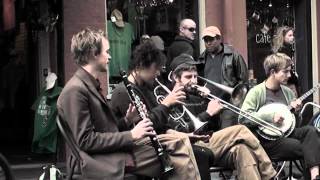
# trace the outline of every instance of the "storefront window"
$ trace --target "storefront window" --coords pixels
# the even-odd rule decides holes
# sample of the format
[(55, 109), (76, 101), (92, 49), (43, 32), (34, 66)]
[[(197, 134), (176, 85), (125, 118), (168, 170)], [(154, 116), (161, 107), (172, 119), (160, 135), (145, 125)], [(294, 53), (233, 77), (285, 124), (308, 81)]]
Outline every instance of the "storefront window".
[[(172, 43), (174, 39), (177, 34), (178, 27), (181, 20), (185, 18), (189, 18), (193, 19), (197, 24), (198, 20), (198, 2), (195, 0), (161, 0), (157, 1), (151, 0), (107, 0), (107, 18), (110, 26), (111, 16), (112, 12), (116, 9), (119, 10), (122, 14), (124, 22), (130, 26), (133, 33), (133, 37), (131, 45), (131, 53), (138, 44), (139, 44), (143, 35), (154, 36), (159, 36), (163, 41), (165, 49), (164, 50)], [(110, 79), (111, 83), (116, 83), (119, 79), (116, 72), (123, 67), (113, 66), (109, 66), (111, 75), (110, 74)], [(116, 59), (112, 56), (113, 61), (123, 61), (123, 59)], [(112, 38), (110, 35), (109, 39), (111, 46), (112, 44)], [(125, 61), (130, 61), (130, 57), (125, 59)], [(108, 26), (108, 35), (112, 29), (111, 30)], [(196, 53), (198, 53), (199, 49), (195, 49)], [(195, 44), (195, 47), (198, 47), (198, 44)], [(112, 54), (112, 47), (111, 48), (111, 56)]]
[(253, 70), (254, 77), (256, 78), (258, 83), (263, 81), (265, 79), (265, 75), (263, 67), (263, 62), (266, 56), (271, 53), (271, 42), (274, 34), (277, 28), (283, 26), (295, 27), (294, 8), (294, 4), (293, 0), (247, 0), (246, 4), (247, 12), (248, 51), (248, 57), (249, 69)]
[[(127, 66), (129, 63), (131, 54), (127, 54), (126, 57), (123, 57), (125, 51), (131, 53), (140, 42), (142, 37), (147, 37), (143, 35), (154, 36), (159, 36), (163, 41), (165, 55), (166, 53), (166, 49), (173, 42), (176, 35), (177, 35), (179, 23), (182, 19), (187, 18), (193, 19), (198, 24), (198, 0), (161, 0), (157, 1), (151, 0), (107, 0), (107, 21), (108, 28), (107, 28), (109, 39), (112, 59), (109, 65), (109, 89), (108, 93), (112, 95), (112, 90), (115, 85), (121, 81), (119, 74), (119, 70), (126, 70)], [(129, 26), (131, 30), (126, 32), (132, 32), (133, 37), (130, 42), (130, 49), (121, 48), (112, 46), (117, 43), (128, 43), (128, 39), (132, 36), (127, 36), (127, 34), (121, 35), (122, 38), (114, 40), (112, 33), (117, 33), (118, 37), (121, 30), (113, 28), (111, 26), (115, 27), (111, 20), (111, 14), (115, 9), (119, 10), (123, 17), (124, 22)], [(195, 53), (199, 55), (198, 41), (195, 41)], [(118, 53), (113, 53), (113, 50), (120, 52)], [(128, 37), (127, 40), (123, 39), (124, 37)]]

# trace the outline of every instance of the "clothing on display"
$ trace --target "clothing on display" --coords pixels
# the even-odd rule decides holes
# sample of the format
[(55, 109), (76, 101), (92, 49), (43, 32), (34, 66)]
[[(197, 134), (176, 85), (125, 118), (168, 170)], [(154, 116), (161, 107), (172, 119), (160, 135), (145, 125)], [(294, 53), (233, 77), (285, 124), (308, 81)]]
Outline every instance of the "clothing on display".
[[(31, 108), (35, 110), (34, 127), (34, 133), (32, 143), (32, 152), (37, 153), (55, 153), (57, 145), (57, 132), (58, 132), (56, 124), (57, 109), (56, 106), (57, 100), (61, 92), (62, 88), (57, 86), (56, 81), (56, 76), (54, 73), (49, 74), (46, 80), (48, 85), (41, 91), (41, 93)], [(46, 88), (52, 86), (49, 90)]]
[(111, 21), (107, 21), (107, 27), (108, 37), (110, 45), (110, 50), (111, 60), (109, 64), (109, 73), (110, 77), (116, 76), (120, 76), (119, 73), (120, 70), (124, 70), (126, 71), (128, 70), (128, 66), (131, 54), (131, 46), (134, 39), (134, 33), (132, 25), (126, 22), (124, 22), (122, 16), (121, 12), (116, 9), (111, 13)]

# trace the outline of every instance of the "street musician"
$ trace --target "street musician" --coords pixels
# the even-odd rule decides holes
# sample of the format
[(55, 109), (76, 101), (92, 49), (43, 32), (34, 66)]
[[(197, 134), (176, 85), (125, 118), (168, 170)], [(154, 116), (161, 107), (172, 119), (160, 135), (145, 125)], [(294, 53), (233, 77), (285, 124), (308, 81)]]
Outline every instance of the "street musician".
[[(284, 85), (290, 77), (292, 59), (283, 53), (276, 53), (268, 56), (264, 62), (264, 67), (267, 77), (265, 81), (251, 89), (248, 93), (243, 103), (242, 110), (243, 110), (274, 124), (278, 128), (284, 127), (286, 124), (294, 122), (296, 120), (287, 117), (294, 117), (290, 111), (277, 111), (282, 108), (279, 105), (291, 106), (289, 107), (296, 111), (300, 110), (301, 106), (301, 98), (296, 99), (293, 91)], [(320, 179), (319, 175), (320, 153), (319, 155), (320, 145), (320, 140), (319, 135), (315, 127), (311, 126), (306, 126), (299, 128), (295, 128), (293, 125), (293, 131), (289, 134), (283, 133), (284, 137), (280, 137), (274, 140), (270, 140), (267, 136), (271, 133), (263, 133), (263, 128), (261, 129), (258, 125), (247, 120), (245, 117), (239, 116), (239, 122), (249, 127), (258, 137), (262, 145), (268, 154), (272, 159), (304, 159), (305, 167), (309, 172), (305, 175), (305, 179)], [(266, 111), (262, 111), (260, 110), (267, 105), (277, 107), (273, 110), (269, 109)]]
[[(241, 180), (246, 179), (266, 179), (264, 180), (271, 179), (276, 173), (273, 168), (270, 160), (257, 139), (245, 126), (237, 125), (213, 133), (209, 136), (203, 135), (196, 135), (192, 132), (194, 128), (180, 130), (188, 133), (190, 140), (195, 143), (198, 148), (202, 149), (208, 153), (212, 153), (213, 157), (211, 160), (210, 165), (216, 165), (229, 167), (237, 170), (237, 178)], [(185, 92), (183, 90), (191, 83), (196, 84), (197, 73), (193, 58), (188, 55), (183, 54), (173, 59), (172, 65), (174, 82), (175, 82), (173, 90), (169, 92), (161, 102), (161, 106), (165, 106), (168, 111), (162, 111), (162, 115), (168, 119), (170, 109), (178, 105), (183, 105), (186, 101)], [(142, 94), (147, 97), (143, 100), (154, 103), (146, 103), (147, 109), (153, 111), (160, 107), (159, 106), (154, 95), (152, 98), (153, 92), (152, 88), (156, 77), (156, 72), (151, 63), (145, 63), (152, 60), (148, 58), (144, 59), (142, 58), (135, 62), (138, 55), (134, 53), (134, 60), (131, 62), (137, 64), (130, 67), (131, 71), (129, 77), (133, 81), (141, 81), (135, 84), (143, 93)], [(119, 88), (114, 91), (112, 98), (112, 105), (116, 113), (125, 115), (125, 111), (129, 105), (129, 100), (125, 105), (125, 95)], [(199, 114), (195, 114), (202, 120), (205, 121), (210, 119), (221, 110), (221, 107), (218, 100), (212, 100), (204, 111)], [(180, 135), (185, 134), (172, 129), (177, 129), (169, 123), (166, 125), (171, 128), (165, 132)], [(136, 51), (148, 51), (148, 49), (152, 49), (152, 45), (143, 45)], [(209, 162), (201, 161), (197, 165), (207, 163)], [(201, 177), (209, 177), (205, 174), (201, 174)], [(140, 57), (151, 57), (146, 55)], [(176, 102), (171, 104), (167, 102)], [(186, 112), (185, 116), (188, 116)], [(144, 64), (144, 66), (139, 65)]]

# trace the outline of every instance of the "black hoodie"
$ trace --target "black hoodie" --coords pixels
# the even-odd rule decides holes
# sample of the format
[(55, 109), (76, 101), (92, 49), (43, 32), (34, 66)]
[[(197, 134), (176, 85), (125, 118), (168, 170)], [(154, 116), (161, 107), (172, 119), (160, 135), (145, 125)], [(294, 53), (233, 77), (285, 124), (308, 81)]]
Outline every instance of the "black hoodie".
[[(194, 46), (193, 41), (183, 36), (177, 35), (179, 36), (176, 36), (174, 41), (170, 46), (168, 49), (167, 54), (168, 59), (166, 65), (167, 68), (169, 68), (169, 66), (174, 58), (178, 56), (183, 53), (189, 54), (190, 55), (194, 57)], [(170, 69), (166, 69), (169, 70), (168, 73), (170, 70)]]

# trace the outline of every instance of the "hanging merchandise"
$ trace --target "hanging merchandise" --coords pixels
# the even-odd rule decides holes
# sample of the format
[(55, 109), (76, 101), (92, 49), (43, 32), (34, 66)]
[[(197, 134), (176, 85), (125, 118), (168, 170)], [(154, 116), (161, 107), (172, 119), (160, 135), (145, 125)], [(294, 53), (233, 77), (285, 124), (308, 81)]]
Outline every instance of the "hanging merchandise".
[(277, 24), (278, 24), (278, 19), (275, 15), (272, 19), (272, 23)]
[(116, 77), (120, 76), (119, 74), (119, 70), (123, 70), (127, 71), (128, 70), (128, 66), (131, 54), (131, 46), (134, 39), (134, 34), (132, 26), (128, 23), (123, 21), (123, 17), (121, 12), (116, 9), (112, 11), (111, 16), (111, 21), (107, 21), (107, 27), (108, 37), (110, 45), (110, 54), (112, 59), (111, 60), (109, 64), (109, 73), (110, 77), (116, 76)]
[(263, 34), (267, 34), (269, 32), (270, 28), (265, 24), (264, 23), (263, 28), (260, 29)]
[(56, 80), (57, 76), (53, 73), (49, 73), (46, 79), (46, 87), (41, 91), (40, 95), (35, 102), (31, 108), (35, 110), (34, 129), (34, 133), (32, 143), (32, 152), (37, 153), (55, 153), (57, 145), (57, 128), (56, 124), (57, 108), (56, 106), (57, 100), (63, 88), (57, 86)]
[(174, 0), (133, 0), (135, 1), (137, 6), (150, 7), (162, 6), (163, 5), (168, 5), (174, 2)]

